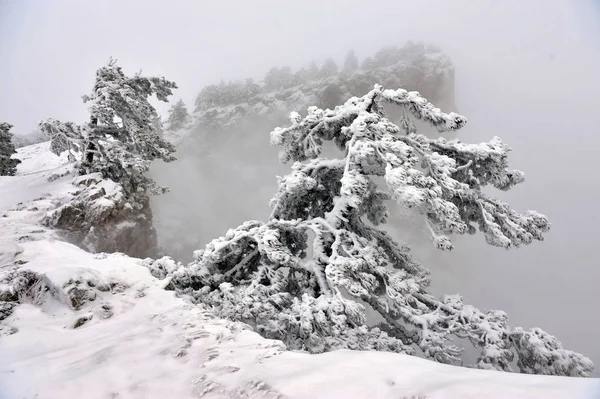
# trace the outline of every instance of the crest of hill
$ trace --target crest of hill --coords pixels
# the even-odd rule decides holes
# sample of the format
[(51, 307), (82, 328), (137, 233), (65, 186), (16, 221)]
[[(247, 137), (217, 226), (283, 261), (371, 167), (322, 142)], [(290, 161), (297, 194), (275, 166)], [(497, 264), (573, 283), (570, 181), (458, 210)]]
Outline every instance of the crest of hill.
[(290, 110), (304, 111), (308, 106), (315, 105), (321, 108), (332, 108), (348, 98), (361, 95), (372, 89), (374, 84), (381, 84), (387, 87), (400, 87), (410, 90), (418, 91), (431, 102), (448, 111), (455, 111), (454, 96), (454, 67), (449, 57), (436, 46), (410, 42), (401, 47), (386, 47), (359, 63), (357, 58), (351, 50), (346, 57), (343, 67), (340, 70), (332, 59), (327, 59), (320, 69), (313, 63), (307, 67), (294, 72), (289, 67), (273, 68), (266, 74), (262, 82), (258, 83), (251, 79), (206, 86), (201, 90), (196, 99), (191, 130), (200, 129), (221, 129), (225, 130), (250, 125), (258, 120), (279, 123), (285, 121)]

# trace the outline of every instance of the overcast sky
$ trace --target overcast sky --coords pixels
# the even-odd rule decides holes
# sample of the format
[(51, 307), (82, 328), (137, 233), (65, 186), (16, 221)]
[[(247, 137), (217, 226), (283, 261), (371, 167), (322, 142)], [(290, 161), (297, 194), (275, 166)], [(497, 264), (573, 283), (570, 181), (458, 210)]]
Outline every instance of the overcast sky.
[[(191, 105), (201, 86), (221, 80), (261, 76), (271, 66), (288, 65), (295, 67), (331, 56), (340, 60), (351, 47), (363, 58), (385, 45), (400, 45), (409, 38), (437, 43), (455, 62), (457, 105), (470, 121), (459, 137), (466, 141), (484, 141), (497, 134), (513, 148), (512, 165), (526, 172), (527, 182), (504, 196), (518, 210), (535, 209), (549, 216), (554, 226), (546, 241), (508, 252), (484, 245), (482, 236), (462, 238), (446, 264), (431, 265), (439, 291), (461, 293), (475, 306), (505, 309), (513, 325), (539, 326), (558, 336), (566, 347), (585, 353), (600, 367), (599, 255), (596, 251), (599, 237), (600, 213), (595, 209), (600, 201), (599, 157), (600, 135), (597, 120), (600, 104), (600, 4), (591, 0), (546, 0), (326, 1), (232, 1), (0, 0), (0, 120), (15, 124), (14, 132), (29, 132), (42, 118), (82, 121), (87, 117), (80, 96), (90, 91), (96, 69), (113, 55), (128, 73), (162, 74), (181, 86), (176, 95)], [(198, 183), (198, 201), (211, 192)]]
[[(250, 76), (261, 77), (266, 68), (276, 65), (298, 65), (330, 56), (341, 58), (350, 47), (365, 55), (384, 44), (397, 44), (411, 37), (434, 40), (444, 45), (446, 52), (471, 59), (474, 69), (494, 58), (501, 64), (510, 59), (505, 52), (529, 50), (547, 57), (562, 57), (553, 48), (555, 39), (564, 43), (600, 37), (597, 24), (598, 13), (589, 13), (591, 1), (583, 0), (548, 1), (544, 0), (508, 1), (489, 0), (467, 1), (373, 1), (368, 3), (356, 0), (301, 1), (259, 0), (248, 1), (114, 0), (0, 0), (0, 120), (6, 120), (15, 125), (14, 132), (28, 132), (41, 119), (50, 117), (67, 120), (85, 120), (85, 109), (79, 97), (90, 90), (95, 70), (112, 56), (117, 58), (126, 71), (132, 73), (142, 69), (145, 73), (160, 74), (179, 83), (178, 96), (190, 104), (203, 84)], [(588, 46), (598, 48), (596, 39), (589, 39)]]

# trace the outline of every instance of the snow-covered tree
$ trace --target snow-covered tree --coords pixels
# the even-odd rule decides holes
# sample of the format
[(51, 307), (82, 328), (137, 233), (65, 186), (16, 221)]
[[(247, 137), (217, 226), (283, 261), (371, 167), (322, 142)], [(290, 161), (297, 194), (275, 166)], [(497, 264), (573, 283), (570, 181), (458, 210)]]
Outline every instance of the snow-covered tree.
[[(414, 354), (416, 347), (427, 357), (446, 363), (460, 362), (463, 349), (451, 343), (453, 338), (465, 338), (482, 351), (474, 366), (509, 371), (515, 362), (521, 372), (586, 377), (593, 368), (592, 362), (580, 354), (563, 349), (557, 339), (537, 328), (529, 331), (508, 326), (506, 313), (499, 311), (481, 311), (466, 303), (457, 295), (434, 296), (429, 292), (430, 272), (411, 259), (408, 248), (397, 243), (381, 227), (388, 218), (388, 201), (394, 200), (398, 206), (419, 215), (429, 229), (434, 246), (442, 250), (452, 250), (450, 235), (482, 232), (488, 244), (509, 249), (541, 240), (550, 227), (547, 217), (534, 211), (519, 214), (507, 204), (488, 195), (483, 189), (488, 185), (504, 191), (525, 180), (522, 172), (508, 169), (508, 148), (497, 136), (486, 143), (468, 144), (455, 140), (431, 139), (416, 133), (412, 119), (419, 119), (435, 127), (441, 132), (457, 130), (467, 123), (462, 115), (443, 113), (416, 92), (385, 90), (378, 85), (362, 98), (353, 97), (331, 111), (310, 107), (305, 118), (293, 111), (290, 127), (275, 129), (271, 134), (271, 143), (281, 148), (282, 162), (294, 162), (291, 173), (279, 180), (279, 190), (271, 200), (272, 214), (267, 222), (249, 221), (208, 244), (204, 250), (197, 251), (191, 264), (183, 267), (166, 258), (147, 264), (155, 276), (171, 278), (170, 287), (192, 295), (198, 301), (212, 306), (219, 315), (247, 323), (267, 338), (282, 339), (290, 348), (319, 352), (340, 348), (384, 350)], [(398, 107), (405, 112), (399, 127), (385, 117), (384, 104)], [(320, 158), (325, 141), (332, 141), (343, 153), (338, 159)], [(378, 313), (384, 321), (377, 329), (366, 326), (366, 307)]]
[(319, 76), (319, 69), (317, 65), (316, 61), (312, 60), (309, 64), (306, 71), (307, 76), (307, 80), (314, 80), (318, 78)]
[(62, 122), (51, 119), (40, 122), (40, 128), (52, 137), (51, 150), (57, 154), (68, 150), (71, 156), (74, 151), (81, 151), (81, 158), (78, 164), (80, 176), (98, 172), (105, 178), (120, 184), (127, 195), (136, 203), (136, 198), (144, 204), (147, 194), (165, 192), (165, 188), (158, 187), (154, 181), (146, 175), (151, 161), (158, 159), (168, 162), (175, 160), (174, 154), (174, 146), (163, 138), (160, 118), (156, 110), (147, 99), (154, 94), (158, 100), (167, 102), (176, 84), (161, 77), (145, 77), (138, 73), (131, 77), (127, 77), (112, 58), (107, 65), (98, 69), (92, 94), (83, 96), (84, 102), (89, 103), (90, 122), (84, 126), (79, 126), (69, 122)]
[(203, 88), (200, 92), (196, 98), (195, 102), (196, 110), (197, 111), (205, 110), (219, 104), (216, 99), (216, 95), (217, 87), (214, 85), (208, 85)]
[(267, 73), (264, 78), (264, 85), (266, 89), (271, 90), (275, 90), (283, 88), (287, 88), (293, 86), (295, 79), (290, 67), (285, 66), (280, 68), (275, 67), (270, 69)]
[(402, 59), (402, 49), (399, 49), (395, 46), (389, 46), (381, 49), (374, 55), (373, 60), (377, 67), (385, 67), (390, 66), (396, 63)]
[(377, 65), (373, 59), (374, 58), (368, 57), (364, 59), (361, 65), (361, 69), (368, 71), (373, 70), (377, 68)]
[(358, 68), (359, 66), (359, 62), (358, 58), (353, 50), (350, 50), (347, 54), (345, 58), (344, 65), (342, 71), (342, 73), (346, 75), (350, 75), (355, 72)]
[(169, 129), (173, 130), (177, 130), (184, 126), (188, 119), (189, 115), (186, 107), (184, 102), (181, 99), (173, 105), (169, 111), (168, 124)]
[(121, 67), (117, 66), (115, 59), (97, 71), (96, 78), (92, 93), (83, 97), (84, 101), (89, 104), (90, 122), (84, 131), (83, 159), (80, 166), (80, 174), (99, 172), (106, 178), (121, 184), (126, 193), (132, 196), (144, 196), (148, 193), (161, 193), (167, 189), (157, 186), (153, 179), (146, 176), (151, 161), (158, 159), (168, 162), (176, 159), (173, 154), (175, 150), (173, 145), (163, 138), (162, 127), (158, 113), (148, 100), (154, 94), (158, 100), (166, 102), (177, 84), (162, 77), (146, 77), (139, 74), (129, 77), (124, 74)]
[(251, 78), (247, 78), (246, 80), (245, 78), (244, 98), (242, 99), (247, 100), (259, 94), (262, 90), (261, 86), (257, 83)]
[(69, 122), (65, 123), (50, 119), (40, 123), (40, 128), (52, 136), (51, 150), (57, 154), (67, 150), (74, 156), (73, 149), (79, 149), (76, 167), (80, 176), (72, 183), (79, 189), (66, 203), (46, 215), (43, 222), (68, 234), (70, 240), (91, 251), (114, 252), (124, 252), (136, 257), (155, 256), (157, 243), (155, 231), (153, 227), (149, 195), (165, 192), (147, 174), (151, 162), (157, 158), (168, 162), (174, 160), (174, 146), (162, 138), (162, 125), (158, 114), (149, 101), (150, 96), (155, 95), (159, 101), (167, 102), (176, 84), (161, 77), (145, 77), (139, 73), (130, 77), (125, 75), (113, 59), (108, 64), (98, 69), (92, 93), (83, 97), (84, 102), (89, 103), (90, 123), (80, 126)]
[(301, 69), (294, 73), (294, 84), (297, 85), (302, 85), (304, 84), (310, 79), (308, 71), (304, 68), (301, 68)]
[(68, 159), (75, 162), (76, 158), (75, 153), (80, 152), (83, 142), (83, 137), (80, 126), (72, 122), (62, 122), (50, 119), (39, 122), (38, 126), (45, 135), (50, 138), (51, 142), (50, 149), (55, 155), (59, 155), (63, 152), (68, 151)]
[(327, 58), (319, 71), (319, 77), (322, 78), (326, 78), (334, 76), (338, 74), (338, 67), (334, 60), (331, 58)]
[(12, 141), (13, 139), (13, 135), (10, 131), (13, 125), (5, 122), (0, 122), (0, 176), (15, 176), (17, 166), (21, 161), (12, 157), (16, 152), (15, 147)]

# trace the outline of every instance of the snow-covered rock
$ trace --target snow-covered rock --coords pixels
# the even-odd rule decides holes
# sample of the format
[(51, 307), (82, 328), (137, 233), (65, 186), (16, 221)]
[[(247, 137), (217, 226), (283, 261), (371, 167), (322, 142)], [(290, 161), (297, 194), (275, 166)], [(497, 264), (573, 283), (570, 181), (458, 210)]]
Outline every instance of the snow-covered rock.
[(122, 252), (135, 256), (153, 256), (156, 249), (156, 236), (152, 223), (152, 215), (148, 202), (140, 208), (135, 207), (127, 201), (121, 186), (109, 180), (104, 180), (99, 173), (94, 173), (76, 177), (73, 182), (74, 186), (79, 189), (72, 198), (67, 198), (64, 204), (48, 213), (43, 221), (46, 225), (65, 232), (69, 240), (88, 249), (93, 252)]

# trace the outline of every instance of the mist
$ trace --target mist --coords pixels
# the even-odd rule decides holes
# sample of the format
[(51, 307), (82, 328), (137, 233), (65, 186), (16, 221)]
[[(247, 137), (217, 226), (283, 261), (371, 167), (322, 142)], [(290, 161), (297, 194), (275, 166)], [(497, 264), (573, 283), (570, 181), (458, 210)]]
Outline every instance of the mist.
[[(507, 193), (494, 193), (521, 212), (531, 208), (549, 216), (553, 226), (545, 241), (509, 251), (486, 245), (481, 235), (455, 238), (455, 251), (444, 254), (420, 247), (415, 256), (433, 271), (433, 290), (437, 293), (459, 293), (473, 306), (505, 310), (512, 326), (540, 327), (559, 338), (565, 348), (583, 353), (597, 364), (596, 376), (600, 375), (600, 321), (598, 283), (600, 276), (595, 248), (600, 214), (594, 210), (599, 198), (598, 158), (595, 153), (600, 143), (595, 115), (600, 107), (600, 3), (592, 1), (423, 1), (387, 1), (367, 3), (356, 1), (249, 2), (135, 1), (0, 1), (0, 120), (13, 123), (15, 132), (29, 132), (41, 118), (51, 118), (83, 122), (87, 115), (80, 96), (90, 91), (96, 69), (113, 55), (128, 74), (140, 69), (149, 74), (161, 74), (179, 84), (174, 101), (181, 97), (192, 110), (194, 98), (203, 85), (250, 77), (259, 79), (273, 66), (288, 65), (295, 68), (330, 57), (339, 61), (350, 48), (362, 59), (386, 45), (401, 45), (408, 40), (422, 40), (436, 44), (453, 59), (456, 72), (456, 106), (469, 121), (458, 137), (467, 142), (486, 141), (496, 135), (513, 148), (511, 166), (526, 172), (526, 182)], [(197, 249), (246, 220), (268, 218), (268, 200), (277, 189), (274, 169), (283, 175), (290, 167), (278, 164), (276, 150), (268, 147), (268, 133), (276, 126), (256, 126), (238, 134), (255, 135), (257, 144), (248, 149), (235, 148), (235, 138), (209, 138), (196, 131), (198, 148), (204, 148), (202, 158), (189, 146), (181, 148), (175, 164), (154, 164), (153, 171), (159, 183), (170, 186), (173, 191), (152, 201), (159, 237), (176, 233), (166, 241), (195, 240)], [(170, 217), (174, 208), (185, 209), (186, 224)], [(164, 114), (169, 104), (157, 104)]]

